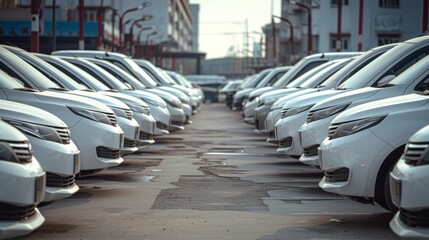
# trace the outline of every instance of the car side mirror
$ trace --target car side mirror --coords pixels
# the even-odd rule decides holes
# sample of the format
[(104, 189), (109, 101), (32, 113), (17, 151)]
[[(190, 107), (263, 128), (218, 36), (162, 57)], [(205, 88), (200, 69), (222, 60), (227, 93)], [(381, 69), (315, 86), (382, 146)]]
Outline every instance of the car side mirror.
[(394, 75), (387, 75), (385, 76), (380, 80), (378, 81), (377, 86), (379, 86), (389, 82), (395, 78), (397, 77)]

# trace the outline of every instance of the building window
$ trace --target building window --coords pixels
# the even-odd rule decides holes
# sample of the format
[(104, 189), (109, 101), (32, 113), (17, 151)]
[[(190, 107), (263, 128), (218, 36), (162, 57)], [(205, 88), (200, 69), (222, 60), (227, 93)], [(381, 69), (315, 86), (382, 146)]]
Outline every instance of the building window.
[(379, 0), (379, 7), (388, 8), (399, 8), (400, 6), (399, 0)]
[(85, 10), (84, 15), (84, 20), (89, 22), (93, 21), (97, 21), (97, 11), (95, 10)]
[[(331, 7), (337, 7), (338, 5), (338, 0), (331, 0)], [(342, 6), (348, 6), (349, 4), (349, 0), (342, 0)]]
[(399, 40), (400, 35), (399, 34), (395, 34), (389, 35), (379, 34), (378, 37), (378, 44), (379, 46), (387, 44), (395, 43), (400, 42), (400, 38)]
[[(350, 34), (346, 33), (341, 35), (341, 51), (349, 51), (350, 49)], [(337, 49), (337, 34), (335, 33), (331, 33), (330, 36), (330, 50), (332, 51), (336, 51)]]

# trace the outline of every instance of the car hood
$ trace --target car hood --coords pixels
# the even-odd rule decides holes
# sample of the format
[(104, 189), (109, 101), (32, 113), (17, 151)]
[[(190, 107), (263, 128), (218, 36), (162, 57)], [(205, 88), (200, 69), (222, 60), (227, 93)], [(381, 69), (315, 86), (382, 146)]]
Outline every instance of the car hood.
[(129, 95), (118, 92), (104, 91), (100, 91), (97, 93), (115, 98), (119, 100), (129, 106), (130, 105), (144, 106), (146, 107), (148, 106), (147, 103), (140, 99)]
[(2, 121), (0, 121), (0, 130), (1, 128), (0, 135), (0, 141), (12, 141), (17, 142), (28, 141), (27, 137), (18, 130), (10, 125)]
[(70, 91), (70, 94), (86, 97), (87, 97), (100, 102), (108, 106), (109, 107), (122, 108), (120, 109), (130, 110), (130, 108), (124, 103), (112, 97), (97, 93), (98, 92), (91, 92), (76, 90), (72, 90), (74, 91)]
[(418, 131), (413, 135), (410, 137), (409, 141), (412, 142), (429, 142), (429, 125), (427, 125), (427, 126), (423, 128)]
[(11, 119), (48, 126), (57, 127), (67, 127), (67, 125), (60, 119), (54, 115), (46, 111), (36, 107), (11, 101), (4, 100), (0, 100), (0, 119)]
[(344, 91), (336, 90), (327, 90), (325, 91), (315, 92), (296, 97), (290, 101), (286, 103), (285, 102), (284, 108), (292, 108), (301, 107), (314, 104), (322, 100), (332, 96), (338, 94), (342, 93)]
[(283, 107), (284, 104), (300, 96), (311, 93), (318, 92), (319, 89), (316, 89), (313, 88), (309, 89), (302, 89), (299, 91), (293, 92), (284, 96), (279, 99), (274, 103), (273, 108), (276, 108)]
[(288, 88), (286, 89), (280, 89), (274, 90), (264, 93), (263, 94), (259, 96), (260, 100), (264, 100), (270, 98), (279, 98), (283, 96), (284, 95), (295, 92), (301, 90), (298, 88)]
[(393, 97), (385, 99), (375, 101), (363, 104), (346, 110), (333, 119), (332, 123), (338, 123), (356, 120), (370, 117), (383, 116), (387, 115), (391, 113), (406, 109), (410, 109), (422, 106), (429, 101), (429, 95), (413, 94), (408, 94), (408, 95)]
[(42, 101), (48, 101), (51, 103), (53, 103), (67, 106), (83, 108), (98, 111), (109, 113), (113, 113), (111, 109), (104, 104), (86, 97), (78, 96), (73, 96), (73, 98), (71, 98), (67, 95), (63, 93), (58, 93), (54, 92), (44, 91), (45, 92), (40, 92), (34, 93), (34, 97), (35, 96)]
[[(179, 90), (168, 86), (162, 86), (157, 88), (161, 91), (160, 92), (168, 93), (176, 97), (182, 102), (189, 102), (189, 98), (186, 94)], [(152, 90), (151, 88), (150, 90)]]
[(249, 94), (249, 98), (254, 98), (259, 96), (270, 91), (275, 90), (277, 89), (271, 86), (267, 86), (269, 87), (264, 87), (256, 89), (250, 92), (252, 93)]
[(174, 84), (170, 85), (167, 86), (170, 87), (174, 89), (180, 90), (180, 91), (188, 96), (192, 96), (193, 92), (191, 89), (180, 85)]
[(250, 95), (248, 94), (254, 90), (254, 88), (247, 88), (245, 89), (239, 90), (239, 91), (235, 93), (234, 98), (240, 98)]
[(368, 88), (365, 88), (354, 90), (344, 92), (339, 94), (320, 101), (310, 109), (313, 111), (325, 108), (343, 104), (352, 102), (358, 100), (371, 97), (381, 90), (380, 88), (366, 87)]

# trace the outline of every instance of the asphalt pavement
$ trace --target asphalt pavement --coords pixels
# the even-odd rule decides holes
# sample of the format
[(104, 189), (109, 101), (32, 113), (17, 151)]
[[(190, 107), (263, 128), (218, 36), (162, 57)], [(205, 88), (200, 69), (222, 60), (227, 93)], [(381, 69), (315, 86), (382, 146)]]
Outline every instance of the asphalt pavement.
[(231, 111), (221, 103), (204, 105), (199, 113), (192, 118), (193, 122), (183, 131), (157, 138), (156, 143), (135, 154), (125, 156), (124, 164), (77, 180), (80, 191), (68, 199), (61, 200), (39, 207), (46, 220), (43, 226), (23, 239), (232, 239), (259, 239), (263, 240), (290, 239), (398, 239), (391, 231), (388, 224), (394, 215), (375, 205), (367, 205), (355, 202), (337, 195), (324, 192), (317, 185), (323, 175), (319, 170), (302, 164), (298, 160), (277, 154), (275, 145), (265, 142), (266, 137), (255, 133), (253, 127), (242, 122), (240, 113)]

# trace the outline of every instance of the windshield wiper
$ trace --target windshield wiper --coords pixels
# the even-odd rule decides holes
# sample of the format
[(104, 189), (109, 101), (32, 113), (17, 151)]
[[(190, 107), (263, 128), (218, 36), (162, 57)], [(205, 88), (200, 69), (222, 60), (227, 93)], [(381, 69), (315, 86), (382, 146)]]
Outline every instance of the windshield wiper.
[(395, 86), (395, 84), (389, 83), (385, 83), (375, 86), (377, 88), (383, 88), (388, 87)]
[(69, 90), (64, 88), (58, 87), (51, 87), (47, 89), (51, 90), (60, 91), (65, 91), (63, 92), (71, 91)]
[(95, 90), (91, 89), (80, 89), (80, 91), (91, 92), (95, 92)]
[(13, 88), (13, 90), (23, 91), (28, 92), (40, 92), (40, 91), (35, 89), (24, 87), (20, 88)]
[(335, 88), (335, 90), (347, 90), (347, 88), (342, 88), (339, 87)]
[(117, 93), (120, 91), (116, 89), (110, 89), (108, 90), (104, 90), (108, 92), (113, 92)]

